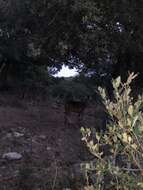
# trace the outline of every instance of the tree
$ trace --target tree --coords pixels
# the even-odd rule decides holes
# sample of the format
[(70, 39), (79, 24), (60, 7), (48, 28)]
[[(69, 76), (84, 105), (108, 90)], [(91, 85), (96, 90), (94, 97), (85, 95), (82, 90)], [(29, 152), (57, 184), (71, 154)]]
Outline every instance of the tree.
[(99, 4), (98, 4), (104, 15), (104, 25), (106, 24), (107, 31), (107, 35), (108, 35), (110, 40), (108, 41), (110, 42), (108, 47), (114, 56), (114, 61), (115, 65), (113, 73), (114, 73), (114, 76), (120, 75), (124, 78), (127, 74), (128, 70), (141, 73), (142, 75), (143, 69), (142, 65), (143, 57), (143, 39), (142, 35), (143, 27), (143, 15), (142, 8), (143, 4), (142, 1), (131, 1), (127, 0), (123, 1), (114, 1), (111, 0), (107, 1), (100, 1)]
[(126, 76), (127, 69), (135, 72), (140, 71), (142, 74), (142, 66), (141, 64), (143, 59), (142, 52), (142, 47), (143, 41), (142, 37), (143, 25), (142, 4), (141, 0), (136, 2), (127, 0), (123, 1), (115, 1), (109, 0), (103, 1), (95, 0), (81, 0), (77, 1), (73, 0), (27, 0), (23, 1), (13, 0), (0, 1), (0, 49), (1, 63), (6, 62), (6, 66), (13, 64), (12, 68), (20, 67), (27, 69), (31, 63), (39, 66), (44, 65), (55, 67), (59, 70), (64, 62), (71, 67), (81, 68), (81, 64), (83, 64), (84, 72), (88, 72), (89, 69), (95, 70), (100, 74), (109, 73), (114, 76), (119, 75)]
[(89, 21), (93, 13), (97, 12), (95, 4), (92, 0), (90, 1), (85, 1), (81, 0), (77, 2), (73, 0), (62, 0), (60, 1), (56, 0), (52, 1), (42, 0), (26, 0), (22, 2), (15, 0), (4, 1), (0, 1), (0, 25), (1, 23), (0, 32), (0, 52), (2, 59), (1, 63), (6, 62), (5, 68), (9, 67), (10, 64), (15, 65), (17, 67), (22, 64), (22, 68), (26, 67), (27, 68), (30, 63), (33, 63), (41, 66), (41, 65), (45, 64), (49, 66), (55, 66), (59, 69), (61, 68), (61, 64), (65, 62), (70, 65), (77, 66), (80, 64), (69, 62), (70, 56), (74, 57), (77, 61), (79, 58), (79, 63), (82, 61), (87, 62), (89, 56), (90, 42), (92, 41), (90, 27), (92, 27)]

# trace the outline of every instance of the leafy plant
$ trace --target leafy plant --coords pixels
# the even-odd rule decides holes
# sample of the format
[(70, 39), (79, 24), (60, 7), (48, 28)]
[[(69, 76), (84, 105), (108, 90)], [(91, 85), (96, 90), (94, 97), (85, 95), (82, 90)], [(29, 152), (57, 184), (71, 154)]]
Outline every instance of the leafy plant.
[(100, 93), (102, 97), (106, 108), (110, 116), (110, 121), (107, 125), (107, 131), (104, 133), (96, 133), (96, 139), (92, 141), (91, 134), (91, 129), (82, 128), (81, 130), (83, 137), (82, 139), (86, 144), (90, 151), (95, 157), (95, 161), (90, 163), (87, 169), (88, 176), (88, 180), (91, 179), (92, 183), (87, 183), (87, 187), (84, 188), (87, 190), (93, 189), (96, 190), (111, 189), (124, 190), (131, 189), (129, 190), (142, 189), (143, 187), (143, 130), (143, 124), (142, 109), (143, 105), (142, 96), (139, 96), (135, 102), (130, 95), (131, 91), (131, 83), (136, 76), (138, 76), (133, 73), (131, 73), (125, 83), (121, 83), (121, 78), (119, 77), (113, 81), (114, 93), (115, 98), (114, 101), (110, 101), (107, 97), (104, 89), (99, 88)]

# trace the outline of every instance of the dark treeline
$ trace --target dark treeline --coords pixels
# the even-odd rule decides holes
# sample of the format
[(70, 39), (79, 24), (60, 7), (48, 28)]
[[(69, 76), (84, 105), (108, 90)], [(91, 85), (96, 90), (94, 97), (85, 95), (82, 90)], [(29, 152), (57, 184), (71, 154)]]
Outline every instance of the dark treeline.
[(26, 0), (22, 1), (16, 0), (0, 0), (0, 75), (1, 83), (5, 85), (9, 81), (24, 81), (29, 82), (28, 78), (33, 78), (34, 81), (39, 79), (40, 73), (46, 72), (47, 66), (57, 68), (55, 69), (60, 70), (62, 64), (65, 63), (71, 67), (75, 67), (80, 70), (81, 62), (83, 65), (83, 72), (96, 71), (99, 75), (108, 74), (111, 78), (120, 75), (125, 79), (128, 72), (129, 71), (139, 72), (141, 80), (143, 69), (142, 65), (143, 59), (143, 11), (142, 13), (143, 4), (141, 0), (135, 1), (123, 0), (125, 1), (99, 0), (81, 0), (77, 1), (73, 0)]

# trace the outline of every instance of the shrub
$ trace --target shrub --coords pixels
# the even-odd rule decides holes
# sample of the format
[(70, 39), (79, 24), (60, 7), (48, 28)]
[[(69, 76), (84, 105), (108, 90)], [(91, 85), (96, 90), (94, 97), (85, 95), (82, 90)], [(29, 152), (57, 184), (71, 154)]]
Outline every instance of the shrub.
[(138, 96), (138, 100), (134, 101), (130, 94), (131, 92), (131, 83), (136, 76), (132, 72), (125, 83), (121, 83), (121, 78), (119, 77), (113, 81), (114, 93), (114, 101), (109, 101), (105, 93), (105, 90), (101, 88), (99, 90), (104, 102), (106, 108), (109, 114), (111, 119), (107, 126), (107, 130), (103, 133), (96, 133), (96, 138), (92, 140), (91, 135), (92, 134), (91, 129), (81, 128), (82, 136), (83, 136), (82, 140), (85, 142), (91, 153), (95, 156), (95, 160), (90, 163), (86, 165), (87, 182), (87, 186), (83, 189), (88, 190), (101, 190), (105, 189), (130, 190), (143, 189), (143, 126), (142, 107), (143, 105), (142, 96)]

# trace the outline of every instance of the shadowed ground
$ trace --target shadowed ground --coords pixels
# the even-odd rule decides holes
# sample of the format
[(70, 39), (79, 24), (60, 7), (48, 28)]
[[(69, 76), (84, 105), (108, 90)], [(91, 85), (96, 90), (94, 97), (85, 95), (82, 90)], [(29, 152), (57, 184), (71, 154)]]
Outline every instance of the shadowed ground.
[[(0, 98), (0, 161), (0, 182), (1, 186), (5, 187), (4, 183), (5, 179), (7, 184), (11, 183), (11, 179), (19, 174), (20, 168), (27, 163), (26, 166), (32, 167), (36, 168), (37, 167), (43, 168), (48, 170), (54, 170), (55, 173), (55, 168), (60, 168), (60, 172), (67, 173), (62, 175), (69, 175), (67, 172), (75, 165), (82, 162), (93, 158), (88, 152), (85, 146), (81, 140), (80, 128), (77, 124), (77, 116), (75, 113), (71, 114), (71, 118), (70, 119), (71, 123), (67, 126), (64, 125), (64, 105), (57, 105), (53, 102), (49, 101), (37, 103), (35, 102), (22, 101), (11, 95), (3, 97), (2, 95)], [(89, 106), (85, 111), (83, 123), (82, 122), (83, 126), (89, 127), (93, 127), (102, 125), (102, 109), (98, 106)], [(10, 162), (2, 159), (2, 155), (8, 152), (17, 152), (23, 155), (21, 160)], [(69, 169), (64, 169), (64, 172), (63, 172), (61, 168), (65, 168), (65, 167)], [(96, 115), (96, 118), (93, 117)], [(18, 180), (16, 177), (16, 181)], [(12, 182), (14, 182), (13, 178)]]

